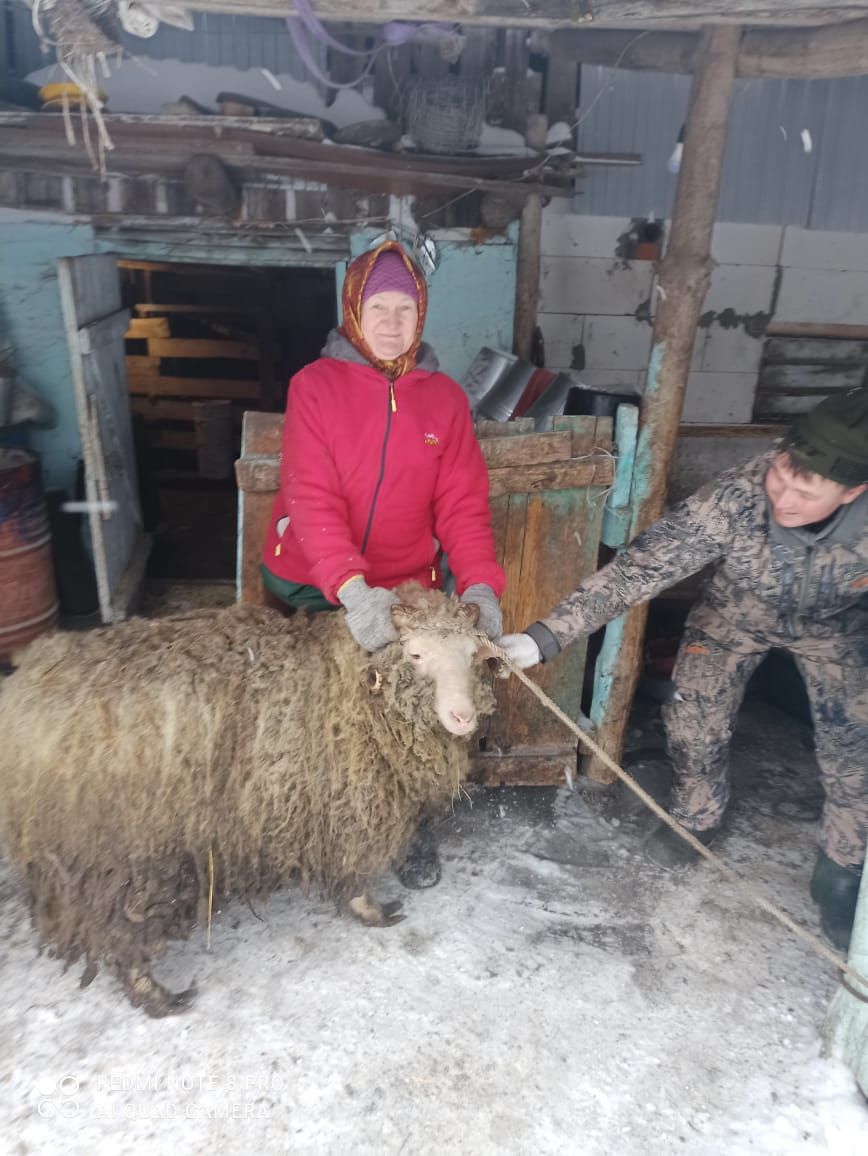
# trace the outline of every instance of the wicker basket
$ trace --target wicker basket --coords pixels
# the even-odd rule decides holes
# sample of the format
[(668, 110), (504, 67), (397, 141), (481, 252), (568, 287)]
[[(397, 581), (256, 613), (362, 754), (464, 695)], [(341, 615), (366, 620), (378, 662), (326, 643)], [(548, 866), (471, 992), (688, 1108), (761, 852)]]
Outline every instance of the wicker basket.
[(407, 130), (422, 151), (438, 153), (453, 153), (476, 148), (480, 139), (484, 114), (484, 91), (480, 82), (464, 80), (456, 76), (448, 75), (437, 79), (418, 80), (409, 92), (407, 119)]

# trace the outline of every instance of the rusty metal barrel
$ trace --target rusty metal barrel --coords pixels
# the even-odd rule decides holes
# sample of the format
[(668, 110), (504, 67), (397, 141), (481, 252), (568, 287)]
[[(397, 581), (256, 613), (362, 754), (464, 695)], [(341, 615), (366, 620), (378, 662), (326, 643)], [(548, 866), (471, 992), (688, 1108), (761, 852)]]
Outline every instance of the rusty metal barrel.
[(6, 660), (14, 652), (57, 623), (58, 605), (51, 548), (51, 539), (38, 459), (33, 453), (21, 448), (0, 448), (0, 660)]

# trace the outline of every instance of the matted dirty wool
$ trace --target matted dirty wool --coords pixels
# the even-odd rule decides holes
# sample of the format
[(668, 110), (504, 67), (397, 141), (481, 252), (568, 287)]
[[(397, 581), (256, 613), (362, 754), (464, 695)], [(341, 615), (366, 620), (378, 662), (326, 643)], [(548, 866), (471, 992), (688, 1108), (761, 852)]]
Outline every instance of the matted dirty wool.
[[(117, 969), (146, 965), (172, 936), (182, 936), (206, 916), (209, 852), (213, 857), (217, 894), (253, 898), (295, 880), (341, 899), (367, 875), (384, 870), (407, 842), (421, 813), (442, 806), (458, 788), (467, 768), (467, 743), (450, 736), (435, 719), (432, 686), (419, 683), (399, 643), (369, 657), (354, 644), (340, 613), (284, 618), (275, 611), (243, 606), (158, 620), (139, 619), (87, 634), (56, 634), (34, 643), (0, 695), (0, 839), (27, 882), (35, 924), (42, 938), (67, 961), (86, 955), (92, 967), (102, 960)], [(416, 589), (429, 625), (473, 633), (456, 600)], [(474, 695), (483, 714), (494, 709), (487, 669), (480, 666)]]

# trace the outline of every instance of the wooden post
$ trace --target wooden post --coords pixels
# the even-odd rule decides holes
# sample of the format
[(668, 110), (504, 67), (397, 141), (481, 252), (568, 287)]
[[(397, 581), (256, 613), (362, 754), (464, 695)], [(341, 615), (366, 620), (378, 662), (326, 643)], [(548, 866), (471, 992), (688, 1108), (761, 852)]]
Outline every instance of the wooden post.
[[(538, 194), (527, 196), (521, 213), (517, 251), (513, 351), (522, 359), (530, 361), (531, 357), (534, 329), (536, 325), (540, 276), (540, 254), (542, 211), (542, 200)], [(543, 114), (528, 115), (526, 139), (528, 146), (541, 151), (545, 146), (547, 119)]]
[[(741, 35), (741, 27), (718, 25), (702, 29), (685, 132), (684, 148), (668, 246), (659, 270), (655, 318), (636, 455), (630, 539), (658, 518), (663, 511), (698, 322), (711, 277), (711, 241), (727, 131), (728, 111)], [(621, 632), (620, 650), (609, 682), (609, 693), (598, 721), (597, 740), (614, 760), (620, 760), (627, 719), (640, 670), (643, 640), (648, 604), (633, 609), (607, 629)], [(615, 776), (595, 760), (589, 758), (585, 770), (590, 779), (610, 783)]]

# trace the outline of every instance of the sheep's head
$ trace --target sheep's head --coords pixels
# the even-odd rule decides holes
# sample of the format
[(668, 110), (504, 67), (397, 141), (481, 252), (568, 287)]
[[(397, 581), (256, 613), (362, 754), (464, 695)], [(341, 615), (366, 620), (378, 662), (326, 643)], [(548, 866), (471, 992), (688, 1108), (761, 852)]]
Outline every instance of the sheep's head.
[(491, 655), (477, 631), (478, 609), (474, 604), (463, 604), (436, 591), (414, 590), (412, 600), (400, 602), (392, 607), (392, 617), (399, 634), (400, 655), (396, 670), (394, 702), (396, 708), (421, 722), (427, 715), (434, 715), (450, 734), (465, 737), (476, 731), (480, 716), (492, 713), (495, 704), (485, 664)]

